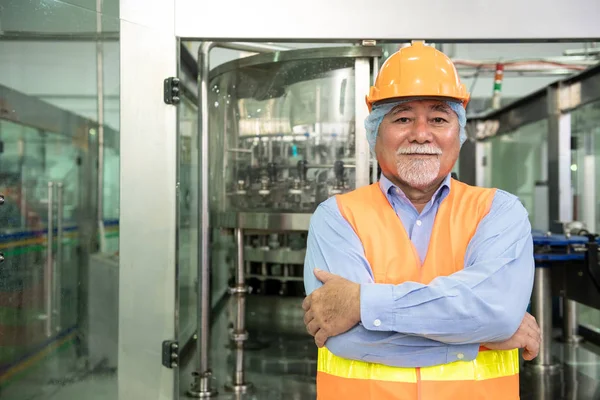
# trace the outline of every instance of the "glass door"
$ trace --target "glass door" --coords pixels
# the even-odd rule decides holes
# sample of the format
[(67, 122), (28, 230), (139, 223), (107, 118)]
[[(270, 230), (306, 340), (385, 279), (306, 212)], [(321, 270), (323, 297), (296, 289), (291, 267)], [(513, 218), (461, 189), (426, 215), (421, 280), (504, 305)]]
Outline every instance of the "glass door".
[(184, 94), (178, 108), (178, 219), (177, 223), (178, 241), (178, 268), (177, 273), (178, 309), (178, 319), (177, 323), (178, 341), (183, 345), (190, 339), (196, 330), (197, 318), (197, 286), (198, 224), (198, 156), (197, 109), (196, 100)]
[(42, 396), (80, 367), (82, 351), (79, 345), (84, 331), (81, 323), (82, 295), (82, 270), (86, 267), (87, 259), (80, 245), (82, 241), (81, 218), (90, 207), (82, 204), (82, 183), (86, 178), (83, 173), (84, 158), (88, 147), (60, 133), (48, 132), (7, 121), (0, 121), (0, 138), (3, 150), (0, 154), (0, 191), (5, 197), (5, 203), (0, 208), (0, 249), (5, 259), (0, 268), (0, 380), (3, 398), (12, 399)]

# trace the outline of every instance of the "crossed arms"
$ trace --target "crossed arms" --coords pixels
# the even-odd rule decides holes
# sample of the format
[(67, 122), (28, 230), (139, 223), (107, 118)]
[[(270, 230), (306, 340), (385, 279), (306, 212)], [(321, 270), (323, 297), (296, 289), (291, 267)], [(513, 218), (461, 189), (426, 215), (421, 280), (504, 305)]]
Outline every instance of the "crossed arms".
[[(308, 240), (304, 279), (307, 296), (304, 303), (306, 328), (314, 335), (318, 345), (324, 343), (331, 352), (341, 357), (395, 366), (418, 367), (442, 364), (458, 360), (471, 360), (476, 357), (480, 345), (514, 348), (539, 345), (539, 329), (533, 318), (525, 313), (532, 289), (534, 272), (532, 239), (526, 211), (517, 198), (502, 191), (497, 191), (490, 212), (481, 222), (467, 249), (464, 269), (452, 275), (437, 278), (427, 285), (411, 282), (395, 285), (374, 283), (371, 269), (365, 257), (361, 242), (348, 223), (339, 212), (334, 198), (320, 205), (311, 220)], [(349, 293), (359, 283), (359, 310), (335, 308), (335, 290)], [(335, 322), (354, 314), (359, 317), (346, 328), (336, 328)], [(319, 304), (326, 305), (333, 314), (324, 319), (319, 314)], [(327, 282), (323, 285), (314, 273), (317, 268), (327, 272), (316, 274)]]

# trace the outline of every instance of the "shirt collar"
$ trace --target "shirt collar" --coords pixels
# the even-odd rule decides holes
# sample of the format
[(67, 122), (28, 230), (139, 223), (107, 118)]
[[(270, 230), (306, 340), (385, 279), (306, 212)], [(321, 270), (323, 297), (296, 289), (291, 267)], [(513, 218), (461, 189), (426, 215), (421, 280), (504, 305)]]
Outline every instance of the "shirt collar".
[[(383, 193), (387, 196), (397, 193), (401, 198), (408, 200), (402, 190), (392, 183), (388, 178), (382, 174), (380, 175), (379, 186)], [(450, 190), (451, 180), (451, 176), (449, 173), (444, 179), (439, 187), (433, 195), (432, 200), (439, 200), (440, 202), (445, 199), (448, 194)]]

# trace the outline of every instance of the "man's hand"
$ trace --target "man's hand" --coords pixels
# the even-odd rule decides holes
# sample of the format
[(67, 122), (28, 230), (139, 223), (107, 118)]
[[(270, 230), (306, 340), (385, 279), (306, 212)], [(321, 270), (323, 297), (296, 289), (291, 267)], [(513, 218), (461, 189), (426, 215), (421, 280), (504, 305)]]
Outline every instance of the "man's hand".
[(304, 321), (308, 332), (313, 336), (318, 347), (323, 347), (328, 337), (336, 336), (347, 331), (360, 322), (360, 285), (338, 276), (322, 270), (315, 269), (314, 274), (324, 285), (313, 292), (305, 298), (302, 306), (305, 312)]
[(488, 343), (484, 343), (481, 345), (491, 350), (511, 350), (517, 348), (524, 348), (523, 358), (526, 360), (532, 360), (538, 355), (541, 342), (541, 331), (534, 317), (527, 313), (526, 313), (519, 328), (513, 336), (504, 342)]

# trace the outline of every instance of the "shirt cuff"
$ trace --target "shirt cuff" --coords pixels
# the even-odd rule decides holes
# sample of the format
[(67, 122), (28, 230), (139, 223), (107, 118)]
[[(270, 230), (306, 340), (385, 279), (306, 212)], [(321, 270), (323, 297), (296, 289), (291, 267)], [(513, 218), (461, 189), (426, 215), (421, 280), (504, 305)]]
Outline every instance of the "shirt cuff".
[(447, 353), (447, 358), (446, 362), (449, 363), (457, 361), (472, 361), (477, 357), (479, 350), (480, 344), (465, 344), (463, 345), (453, 345), (449, 346)]
[(361, 322), (366, 329), (374, 331), (395, 331), (395, 320), (393, 310), (394, 305), (393, 294), (393, 285), (388, 285), (369, 283), (364, 283), (360, 285), (360, 304)]

